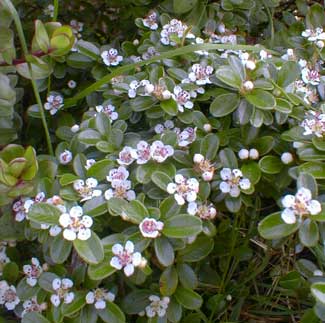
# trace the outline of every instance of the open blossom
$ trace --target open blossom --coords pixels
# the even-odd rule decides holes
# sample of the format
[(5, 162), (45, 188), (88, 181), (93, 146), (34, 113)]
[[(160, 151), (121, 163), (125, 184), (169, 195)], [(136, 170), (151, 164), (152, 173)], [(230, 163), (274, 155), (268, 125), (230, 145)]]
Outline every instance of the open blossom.
[(146, 16), (146, 17), (142, 19), (143, 25), (146, 27), (150, 28), (152, 30), (157, 30), (158, 27), (157, 20), (158, 17), (156, 12), (152, 11)]
[(25, 265), (23, 267), (23, 271), (27, 278), (26, 281), (27, 284), (33, 287), (34, 286), (37, 284), (38, 279), (45, 269), (47, 269), (47, 264), (45, 264), (42, 266), (41, 266), (39, 261), (37, 258), (33, 257), (31, 260), (31, 264)]
[(74, 19), (70, 21), (70, 26), (72, 30), (72, 31), (74, 34), (75, 35), (79, 38), (81, 38), (81, 34), (80, 34), (83, 30), (84, 23), (78, 21)]
[(28, 219), (28, 212), (30, 208), (33, 204), (42, 202), (45, 200), (45, 196), (44, 192), (39, 192), (35, 197), (34, 199), (30, 198), (21, 198), (13, 204), (12, 209), (14, 211), (15, 215), (15, 219), (18, 223), (19, 222), (23, 221), (25, 218)]
[(0, 276), (2, 275), (4, 266), (8, 263), (10, 262), (10, 258), (7, 256), (6, 251), (6, 247), (1, 247), (0, 252)]
[(70, 288), (74, 287), (73, 286), (73, 281), (69, 279), (65, 278), (61, 279), (57, 278), (55, 278), (52, 283), (52, 287), (55, 293), (51, 295), (50, 299), (52, 304), (57, 308), (60, 304), (62, 300), (64, 304), (69, 304), (74, 300), (75, 296), (73, 292), (70, 292)]
[(137, 159), (137, 154), (136, 150), (131, 147), (127, 146), (125, 146), (119, 154), (119, 159), (118, 157), (117, 162), (121, 165), (130, 165), (133, 161)]
[(162, 133), (166, 130), (172, 130), (175, 126), (173, 121), (171, 120), (167, 120), (163, 123), (165, 124), (157, 124), (154, 129), (154, 130), (157, 134), (161, 134)]
[(112, 188), (109, 189), (105, 191), (104, 195), (106, 200), (108, 200), (112, 198), (113, 197), (125, 199), (129, 201), (134, 200), (136, 197), (135, 191), (131, 190), (131, 181), (127, 180), (122, 180), (120, 181), (116, 181), (112, 182)]
[(175, 177), (175, 183), (169, 183), (167, 187), (167, 192), (170, 194), (174, 194), (174, 197), (176, 201), (179, 205), (184, 205), (186, 201), (189, 202), (193, 202), (195, 201), (197, 197), (197, 193), (199, 192), (199, 183), (195, 178), (191, 178), (187, 179), (187, 178), (180, 174), (176, 174)]
[(0, 304), (5, 306), (7, 310), (14, 310), (17, 305), (19, 304), (20, 300), (18, 296), (17, 295), (15, 286), (11, 285), (10, 287), (6, 280), (2, 280), (1, 282), (0, 280)]
[(97, 162), (96, 161), (95, 159), (87, 159), (86, 161), (86, 165), (84, 165), (85, 169), (87, 170), (93, 165)]
[(103, 60), (105, 65), (110, 66), (116, 66), (120, 64), (123, 60), (123, 57), (120, 55), (118, 55), (118, 51), (116, 49), (112, 48), (107, 51), (103, 51), (101, 54), (101, 56)]
[(164, 162), (166, 159), (174, 154), (174, 150), (172, 146), (168, 145), (166, 145), (161, 141), (154, 141), (151, 145), (150, 150), (150, 154), (152, 159), (157, 162), (160, 163)]
[(167, 309), (170, 301), (170, 298), (166, 296), (161, 298), (159, 296), (155, 295), (150, 295), (148, 299), (152, 302), (147, 306), (146, 305), (145, 311), (139, 313), (140, 316), (146, 315), (148, 318), (152, 318), (156, 316), (160, 317), (164, 317), (166, 314)]
[(294, 224), (297, 220), (297, 216), (300, 221), (303, 216), (315, 215), (321, 212), (321, 204), (316, 200), (312, 200), (312, 195), (310, 190), (302, 187), (297, 192), (295, 195), (286, 195), (282, 200), (282, 205), (286, 208), (281, 212), (281, 217), (285, 223), (290, 224)]
[(140, 266), (142, 259), (141, 253), (139, 252), (134, 252), (134, 245), (132, 241), (127, 241), (124, 247), (120, 244), (114, 244), (112, 248), (112, 251), (114, 255), (111, 260), (110, 263), (111, 266), (116, 269), (119, 270), (123, 269), (126, 276), (131, 276), (134, 272), (134, 268)]
[(43, 11), (45, 15), (47, 15), (53, 18), (54, 16), (54, 10), (55, 8), (53, 4), (49, 4)]
[(115, 300), (115, 295), (112, 293), (102, 288), (96, 288), (96, 289), (87, 293), (86, 298), (86, 303), (89, 304), (94, 304), (94, 307), (97, 309), (105, 309), (106, 307), (106, 303), (107, 301), (112, 302)]
[(314, 111), (309, 111), (306, 118), (302, 121), (301, 125), (304, 129), (305, 130), (303, 134), (306, 135), (315, 135), (320, 138), (322, 138), (325, 134), (325, 113), (322, 113)]
[(194, 168), (197, 172), (201, 173), (202, 179), (205, 181), (211, 181), (214, 175), (214, 171), (215, 171), (214, 167), (209, 160), (205, 159), (203, 155), (199, 154), (195, 154), (193, 158), (194, 164), (195, 162)]
[(73, 186), (74, 190), (79, 194), (82, 199), (80, 200), (81, 202), (92, 199), (93, 197), (97, 197), (102, 195), (102, 191), (98, 189), (94, 189), (98, 186), (98, 181), (94, 178), (89, 178), (85, 181), (80, 179), (74, 181)]
[[(113, 183), (117, 181), (124, 181), (128, 179), (129, 173), (127, 169), (123, 166), (120, 166), (120, 167), (112, 169), (109, 171), (109, 175), (106, 177), (107, 181)], [(115, 186), (114, 184), (111, 185)]]
[(147, 163), (150, 159), (151, 158), (150, 151), (151, 151), (150, 146), (146, 141), (141, 141), (137, 144), (136, 155), (137, 155), (136, 160), (137, 164), (143, 164)]
[(192, 143), (196, 140), (196, 128), (187, 127), (182, 131), (176, 132), (177, 134), (177, 138), (178, 146), (183, 147), (185, 147)]
[(33, 312), (41, 313), (43, 311), (47, 309), (47, 304), (44, 302), (40, 304), (38, 303), (37, 298), (36, 296), (33, 297), (23, 302), (23, 306), (24, 310), (22, 312), (21, 316), (23, 317), (25, 314)]
[(59, 160), (60, 164), (64, 165), (69, 164), (72, 160), (73, 156), (71, 152), (72, 151), (66, 150), (64, 150), (59, 156)]
[(146, 96), (150, 95), (150, 89), (153, 89), (154, 87), (150, 82), (150, 81), (145, 79), (140, 81), (136, 80), (131, 81), (129, 85), (128, 94), (129, 98), (135, 98), (137, 95)]
[[(176, 37), (180, 40), (185, 36), (185, 38), (195, 38), (194, 34), (188, 32), (188, 27), (187, 25), (182, 23), (181, 21), (176, 19), (172, 19), (169, 23), (164, 25), (160, 34), (160, 40), (163, 45), (167, 45), (176, 46), (176, 43), (171, 39), (175, 37)], [(185, 34), (186, 30), (187, 31), (186, 36)]]
[(240, 194), (240, 189), (246, 190), (250, 188), (251, 186), (250, 180), (246, 178), (244, 178), (242, 172), (238, 169), (223, 168), (220, 173), (221, 178), (223, 181), (221, 182), (219, 186), (220, 190), (224, 193), (228, 193), (233, 197), (238, 197)]
[(141, 233), (143, 237), (148, 238), (156, 238), (160, 235), (160, 231), (162, 230), (164, 226), (163, 222), (155, 220), (154, 218), (147, 218), (147, 217), (143, 219), (139, 225), (139, 228)]
[(310, 84), (315, 86), (319, 84), (320, 82), (320, 75), (318, 71), (316, 70), (310, 69), (307, 67), (306, 67), (302, 69), (301, 74), (302, 79), (305, 84)]
[(200, 64), (195, 64), (191, 67), (191, 71), (188, 76), (189, 80), (196, 83), (197, 85), (201, 85), (210, 84), (211, 82), (209, 78), (211, 75), (213, 71), (213, 67), (208, 65), (209, 66), (205, 66)]
[(82, 240), (88, 240), (91, 236), (91, 232), (90, 227), (92, 226), (93, 222), (92, 218), (87, 215), (83, 215), (83, 209), (79, 206), (75, 206), (71, 208), (69, 213), (64, 213), (60, 215), (59, 221), (60, 225), (64, 228), (63, 231), (63, 237), (67, 240), (72, 241), (77, 239)]
[(145, 51), (142, 55), (142, 59), (144, 60), (147, 60), (155, 56), (159, 56), (160, 54), (155, 47), (151, 46), (147, 48), (146, 53)]
[(47, 110), (49, 110), (50, 114), (53, 115), (57, 113), (63, 106), (63, 99), (62, 95), (58, 94), (51, 94), (46, 98), (47, 102), (44, 105), (44, 109)]
[(303, 31), (301, 35), (306, 38), (307, 38), (308, 41), (312, 42), (316, 42), (320, 40), (325, 40), (325, 32), (323, 32), (323, 28), (317, 27), (319, 28), (313, 29), (307, 29)]
[(188, 205), (187, 209), (187, 213), (191, 215), (195, 215), (199, 216), (202, 220), (213, 220), (216, 216), (217, 212), (213, 204), (211, 202), (210, 204), (204, 203), (190, 202)]
[(110, 122), (117, 120), (118, 118), (118, 114), (115, 110), (115, 106), (109, 104), (104, 106), (102, 105), (96, 106), (95, 108), (97, 112), (102, 112), (106, 114), (109, 118), (112, 121)]
[(184, 112), (184, 108), (191, 109), (192, 109), (194, 105), (192, 101), (190, 101), (191, 97), (191, 95), (188, 91), (184, 90), (179, 86), (175, 86), (174, 89), (174, 93), (172, 94), (172, 98), (176, 101), (178, 108), (178, 109), (180, 112)]

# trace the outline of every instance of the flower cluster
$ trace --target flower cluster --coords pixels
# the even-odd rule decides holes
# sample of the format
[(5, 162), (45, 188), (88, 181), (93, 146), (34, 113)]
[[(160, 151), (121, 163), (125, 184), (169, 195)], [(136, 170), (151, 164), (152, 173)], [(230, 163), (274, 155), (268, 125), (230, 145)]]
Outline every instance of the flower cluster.
[(189, 32), (189, 28), (187, 25), (176, 19), (172, 19), (168, 24), (163, 25), (162, 30), (160, 34), (160, 40), (163, 45), (167, 45), (176, 46), (175, 38), (176, 39), (181, 40), (185, 35), (185, 38), (195, 38), (194, 34), (193, 34)]
[(315, 29), (307, 29), (303, 31), (301, 35), (306, 38), (307, 38), (308, 41), (314, 43), (318, 47), (321, 49), (324, 47), (325, 33), (323, 30), (324, 29), (319, 27)]
[(70, 209), (69, 213), (64, 213), (60, 215), (59, 221), (60, 225), (64, 228), (63, 231), (63, 237), (67, 240), (72, 241), (77, 239), (82, 240), (88, 240), (91, 236), (91, 232), (90, 227), (92, 226), (93, 222), (92, 218), (87, 215), (83, 215), (83, 209), (79, 206), (75, 206)]
[(134, 272), (134, 268), (140, 266), (142, 262), (142, 257), (140, 252), (134, 252), (134, 245), (132, 241), (127, 241), (124, 247), (120, 244), (114, 244), (112, 248), (112, 251), (114, 255), (110, 261), (110, 265), (114, 268), (120, 271), (123, 267), (124, 274), (127, 276), (131, 276)]
[(51, 93), (47, 98), (47, 102), (44, 104), (44, 108), (47, 110), (49, 110), (50, 114), (53, 115), (57, 113), (59, 109), (60, 109), (64, 106), (63, 101), (63, 97), (61, 96), (63, 95)]
[(301, 221), (302, 217), (310, 215), (315, 215), (321, 212), (322, 208), (320, 203), (316, 200), (312, 200), (312, 195), (310, 190), (303, 187), (299, 189), (295, 195), (286, 195), (282, 200), (282, 205), (286, 208), (282, 211), (281, 216), (284, 222), (288, 224), (292, 224), (296, 222), (298, 216), (298, 220)]
[(95, 197), (101, 196), (102, 195), (102, 191), (98, 189), (94, 189), (98, 186), (98, 181), (94, 178), (87, 178), (85, 181), (80, 179), (74, 181), (73, 183), (73, 187), (75, 191), (79, 194), (82, 199), (80, 200), (81, 202), (89, 200)]
[(304, 129), (305, 130), (303, 134), (306, 135), (314, 135), (320, 138), (323, 138), (325, 133), (325, 113), (322, 113), (314, 111), (308, 111), (307, 117), (302, 121), (301, 125)]
[(184, 205), (186, 201), (187, 202), (194, 202), (197, 198), (197, 194), (199, 191), (199, 182), (194, 178), (187, 178), (180, 174), (176, 174), (175, 177), (175, 183), (169, 183), (167, 187), (167, 192), (170, 194), (174, 194), (174, 197), (176, 201), (179, 205)]
[(142, 236), (146, 238), (157, 238), (162, 230), (164, 226), (164, 223), (153, 218), (147, 218), (147, 217), (143, 219), (139, 225), (140, 233), (141, 231)]
[(73, 286), (73, 281), (67, 278), (59, 279), (61, 278), (55, 278), (52, 282), (52, 287), (55, 293), (51, 295), (50, 299), (52, 304), (57, 308), (60, 304), (62, 300), (64, 304), (69, 304), (74, 300), (75, 296), (74, 292), (70, 292), (70, 290)]
[(136, 197), (135, 191), (131, 190), (131, 182), (128, 178), (129, 174), (128, 170), (123, 166), (113, 169), (109, 170), (109, 175), (106, 177), (107, 181), (111, 183), (111, 188), (105, 191), (104, 195), (106, 200), (108, 200), (114, 197), (125, 199), (129, 201), (134, 200)]
[(222, 180), (220, 184), (219, 185), (220, 190), (224, 193), (229, 193), (230, 196), (234, 197), (238, 197), (240, 194), (240, 190), (246, 190), (250, 188), (251, 187), (251, 183), (249, 179), (248, 178), (244, 178), (242, 173), (241, 170), (237, 169), (224, 168), (220, 171), (220, 175)]

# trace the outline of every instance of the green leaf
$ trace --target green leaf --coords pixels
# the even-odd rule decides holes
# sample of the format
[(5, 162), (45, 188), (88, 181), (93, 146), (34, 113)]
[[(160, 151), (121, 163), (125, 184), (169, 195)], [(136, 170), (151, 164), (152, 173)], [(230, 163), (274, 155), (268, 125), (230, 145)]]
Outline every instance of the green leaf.
[(21, 301), (24, 301), (31, 298), (35, 295), (37, 295), (37, 294), (40, 289), (40, 287), (38, 286), (32, 287), (26, 283), (26, 278), (24, 278), (20, 280), (17, 286), (17, 294)]
[(162, 233), (168, 237), (175, 238), (184, 238), (195, 235), (199, 234), (202, 230), (202, 221), (197, 217), (189, 215), (177, 215), (167, 219), (164, 223), (164, 227)]
[(49, 323), (51, 322), (39, 313), (35, 312), (29, 312), (24, 315), (21, 321), (23, 323)]
[(318, 190), (317, 183), (314, 177), (311, 175), (307, 173), (302, 173), (304, 172), (300, 173), (297, 179), (297, 189), (304, 188), (305, 188), (309, 189), (314, 197), (318, 196)]
[(294, 61), (286, 61), (282, 66), (278, 74), (277, 84), (281, 87), (285, 88), (296, 80), (300, 75), (300, 69), (298, 63)]
[(121, 309), (115, 304), (111, 302), (106, 302), (106, 308), (102, 310), (97, 310), (97, 312), (100, 317), (104, 322), (111, 323), (125, 323), (126, 321), (125, 316)]
[(18, 265), (14, 262), (9, 262), (4, 265), (2, 274), (2, 278), (10, 283), (15, 283), (16, 279), (17, 280), (19, 273), (19, 269)]
[(214, 99), (210, 106), (210, 113), (215, 117), (223, 117), (227, 115), (232, 113), (238, 106), (240, 101), (238, 94), (234, 93), (226, 93), (218, 96)]
[[(325, 151), (325, 140), (323, 138), (313, 137), (312, 140), (313, 145), (317, 148), (315, 149), (317, 149), (321, 151)], [(325, 160), (325, 155), (324, 158)]]
[(176, 101), (174, 99), (171, 99), (167, 100), (161, 101), (160, 105), (163, 110), (169, 115), (174, 116), (178, 114), (178, 107)]
[(59, 278), (56, 274), (49, 272), (43, 272), (40, 276), (38, 280), (38, 283), (41, 288), (48, 292), (54, 293), (53, 292), (53, 290), (52, 283), (54, 279)]
[(91, 215), (89, 216), (95, 217), (106, 213), (107, 211), (107, 203), (106, 199), (102, 196), (100, 196), (91, 199), (85, 202), (85, 203), (83, 206), (84, 214)]
[(90, 264), (97, 264), (101, 262), (104, 258), (104, 254), (103, 247), (100, 240), (96, 234), (92, 231), (91, 236), (88, 240), (83, 241), (78, 239), (74, 240), (73, 243), (75, 249), (80, 257), (86, 262)]
[(179, 257), (180, 255), (182, 261), (187, 262), (197, 262), (205, 258), (212, 251), (214, 246), (214, 242), (213, 239), (204, 235), (200, 235), (202, 236), (197, 237), (195, 241), (179, 251)]
[(177, 14), (181, 14), (185, 13), (189, 11), (193, 8), (194, 8), (198, 0), (173, 0), (173, 4), (174, 12)]
[(315, 29), (318, 27), (323, 27), (325, 24), (325, 20), (323, 6), (319, 4), (315, 3), (317, 4), (314, 4), (310, 7), (306, 16), (306, 22), (307, 28)]
[(28, 215), (29, 219), (36, 222), (40, 224), (54, 224), (54, 225), (59, 223), (59, 218), (61, 214), (61, 211), (56, 207), (52, 205), (45, 203), (36, 203), (31, 206), (31, 207), (28, 213)]
[(240, 76), (242, 81), (244, 81), (246, 78), (246, 71), (244, 66), (242, 62), (239, 58), (234, 55), (230, 55), (228, 58), (228, 61), (233, 70)]
[(177, 300), (181, 305), (187, 309), (192, 309), (190, 310), (199, 309), (202, 305), (203, 301), (200, 295), (193, 291), (193, 290), (182, 287), (179, 286), (176, 291), (174, 295)]
[(101, 135), (106, 137), (108, 139), (111, 134), (111, 122), (107, 115), (105, 113), (101, 112), (100, 112), (96, 114), (95, 120), (95, 124), (96, 128)]
[(311, 292), (312, 294), (316, 299), (319, 302), (323, 305), (325, 305), (325, 282), (316, 282), (318, 283), (313, 283), (311, 286)]
[(166, 267), (171, 266), (174, 262), (174, 258), (175, 256), (173, 247), (169, 241), (166, 237), (161, 236), (161, 237), (156, 238), (154, 241), (154, 247), (156, 256), (158, 260), (162, 265)]
[(240, 74), (236, 72), (229, 66), (222, 66), (218, 68), (215, 75), (216, 75), (216, 77), (224, 83), (234, 88), (240, 89), (240, 88), (242, 84), (242, 80)]
[(114, 167), (114, 162), (110, 160), (106, 159), (102, 159), (104, 160), (95, 161), (97, 162), (91, 166), (87, 171), (87, 177), (94, 177), (100, 181), (106, 179), (106, 177), (111, 169)]
[(225, 148), (219, 152), (219, 157), (223, 167), (234, 168), (238, 168), (238, 164), (236, 156), (233, 151), (229, 148)]
[(144, 218), (149, 217), (150, 217), (149, 213), (147, 209), (143, 203), (138, 200), (133, 200), (127, 204), (123, 210), (123, 211), (130, 221), (137, 224), (141, 222)]
[(273, 95), (266, 91), (261, 89), (254, 89), (254, 90), (245, 95), (245, 97), (249, 103), (250, 103), (256, 107), (265, 110), (272, 110), (276, 105), (276, 101)]
[(35, 39), (37, 43), (41, 50), (45, 53), (47, 53), (50, 45), (50, 41), (46, 30), (43, 23), (39, 20), (36, 20), (35, 23)]
[(151, 180), (161, 189), (165, 191), (166, 191), (167, 187), (168, 184), (173, 182), (173, 180), (166, 174), (160, 171), (154, 171), (151, 176)]
[(95, 145), (100, 139), (101, 141), (101, 134), (95, 130), (91, 129), (87, 129), (78, 134), (78, 137), (80, 142), (84, 144), (91, 145)]
[(271, 174), (275, 174), (280, 173), (283, 167), (283, 163), (281, 161), (279, 157), (273, 156), (268, 155), (268, 156), (263, 157), (259, 162), (258, 164), (260, 168), (263, 173)]
[(71, 251), (72, 246), (71, 242), (64, 239), (63, 238), (61, 234), (54, 237), (55, 238), (51, 241), (50, 248), (50, 255), (52, 260), (56, 263), (60, 264), (65, 262), (69, 256)]
[(212, 134), (212, 133), (207, 135), (201, 140), (200, 147), (200, 153), (207, 159), (211, 161), (211, 160), (215, 159), (216, 156), (219, 148), (219, 144), (220, 142), (219, 138), (216, 134)]
[(266, 239), (279, 239), (287, 236), (295, 232), (299, 227), (299, 225), (298, 220), (296, 223), (292, 224), (287, 224), (282, 220), (281, 216), (281, 212), (277, 212), (272, 214), (271, 214), (264, 218), (258, 225), (258, 230), (261, 236)]
[(123, 299), (122, 308), (126, 314), (137, 314), (145, 309), (145, 307), (149, 305), (150, 303), (149, 296), (152, 295), (152, 291), (143, 289), (139, 290), (134, 290), (130, 293)]
[(307, 218), (304, 221), (301, 225), (299, 229), (299, 237), (300, 241), (304, 246), (308, 247), (312, 247), (318, 244), (319, 234), (318, 226), (315, 222)]
[(183, 263), (179, 263), (177, 266), (177, 268), (179, 280), (183, 287), (190, 289), (194, 289), (197, 287), (198, 281), (197, 277), (193, 269), (187, 264)]
[(110, 261), (112, 257), (112, 253), (108, 253), (107, 255), (106, 253), (104, 260), (100, 263), (96, 265), (90, 265), (88, 268), (88, 274), (91, 279), (94, 280), (98, 281), (103, 279), (115, 273), (116, 269), (110, 266)]
[(312, 162), (307, 162), (300, 165), (299, 167), (299, 171), (307, 173), (313, 176), (314, 178), (319, 179), (325, 179), (325, 164), (323, 163), (318, 162), (314, 162), (310, 161)]
[(257, 163), (255, 162), (248, 162), (242, 166), (241, 170), (245, 178), (246, 176), (251, 182), (254, 185), (258, 183), (261, 177), (261, 172), (259, 167)]
[(171, 296), (175, 291), (177, 287), (178, 283), (178, 275), (176, 269), (173, 267), (167, 267), (162, 273), (159, 281), (160, 293), (164, 296)]
[(75, 296), (73, 301), (71, 303), (67, 304), (63, 303), (61, 307), (61, 312), (63, 316), (69, 316), (79, 311), (82, 307), (86, 305), (86, 299), (85, 301), (86, 292), (82, 292), (78, 291), (73, 293), (75, 294)]

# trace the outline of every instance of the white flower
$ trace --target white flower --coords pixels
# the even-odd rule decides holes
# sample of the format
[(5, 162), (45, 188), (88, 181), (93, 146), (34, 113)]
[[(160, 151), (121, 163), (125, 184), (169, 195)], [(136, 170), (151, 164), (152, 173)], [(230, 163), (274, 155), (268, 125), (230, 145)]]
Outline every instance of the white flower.
[(153, 11), (151, 11), (146, 17), (142, 19), (143, 25), (146, 27), (151, 28), (149, 29), (154, 30), (158, 29), (157, 18), (157, 13)]
[(8, 263), (10, 262), (10, 258), (7, 256), (6, 251), (6, 247), (1, 247), (0, 252), (0, 276), (2, 275), (4, 266)]
[(174, 197), (176, 201), (179, 205), (184, 205), (186, 200), (188, 202), (193, 202), (195, 201), (197, 197), (197, 193), (199, 192), (199, 182), (194, 178), (190, 178), (188, 179), (184, 177), (184, 176), (180, 174), (176, 174), (175, 177), (175, 183), (169, 183), (167, 186), (167, 192), (170, 194), (174, 194)]
[(250, 149), (249, 151), (249, 155), (250, 159), (251, 159), (255, 160), (259, 158), (259, 154), (258, 150), (257, 150), (253, 148), (254, 149)]
[(159, 163), (161, 163), (165, 161), (166, 159), (174, 154), (174, 150), (172, 146), (168, 145), (163, 145), (165, 144), (161, 141), (154, 141), (151, 146), (150, 149), (150, 155), (152, 159)]
[(308, 41), (312, 42), (316, 42), (319, 40), (325, 40), (325, 33), (324, 33), (322, 28), (319, 27), (315, 29), (307, 29), (304, 31), (303, 31), (301, 35), (306, 38), (307, 38)]
[(133, 200), (137, 197), (136, 196), (135, 192), (132, 190), (130, 190), (131, 186), (131, 181), (127, 180), (113, 180), (112, 183), (112, 188), (109, 189), (105, 191), (104, 195), (106, 200), (108, 200), (114, 197), (125, 199), (129, 201)]
[(123, 269), (126, 276), (131, 276), (134, 272), (134, 268), (139, 266), (141, 263), (142, 257), (140, 252), (134, 252), (134, 246), (133, 242), (129, 241), (127, 241), (124, 247), (120, 244), (114, 244), (112, 248), (112, 251), (114, 255), (111, 260), (110, 263), (111, 266), (116, 269), (119, 270)]
[(60, 304), (62, 300), (64, 304), (69, 304), (73, 301), (75, 296), (74, 293), (69, 291), (73, 286), (73, 281), (69, 279), (65, 278), (62, 279), (56, 278), (52, 281), (52, 287), (56, 294), (52, 294), (50, 298), (52, 304), (57, 308)]
[(123, 57), (119, 55), (117, 50), (113, 48), (112, 48), (108, 50), (110, 51), (103, 51), (101, 54), (101, 56), (103, 60), (105, 65), (110, 66), (116, 66), (120, 64), (123, 60)]
[(320, 75), (318, 71), (310, 69), (308, 67), (304, 67), (301, 72), (302, 80), (303, 80), (305, 84), (318, 85), (320, 82)]
[(192, 109), (194, 105), (192, 101), (190, 101), (191, 97), (190, 93), (184, 90), (179, 86), (175, 86), (174, 89), (174, 93), (172, 94), (172, 98), (176, 101), (178, 108), (178, 109), (180, 112), (184, 112), (184, 107), (188, 109)]
[(316, 46), (321, 49), (323, 48), (325, 44), (324, 45), (324, 41), (320, 40), (319, 39), (316, 43)]
[(56, 114), (59, 109), (63, 107), (63, 97), (59, 94), (51, 94), (47, 97), (47, 101), (44, 105), (45, 110), (49, 110), (50, 114), (52, 115)]
[(25, 202), (28, 199), (24, 198), (19, 198), (19, 200), (18, 200), (12, 205), (12, 209), (15, 214), (15, 219), (17, 222), (21, 222), (22, 221), (26, 218), (27, 214), (27, 211), (24, 206)]
[(23, 267), (23, 271), (27, 278), (26, 280), (27, 284), (33, 287), (37, 284), (37, 281), (39, 277), (43, 272), (44, 268), (47, 268), (47, 264), (44, 264), (42, 267), (38, 259), (33, 257), (31, 260), (31, 265), (24, 265)]
[(228, 193), (233, 197), (238, 197), (240, 194), (240, 189), (246, 190), (250, 188), (251, 186), (249, 179), (245, 178), (243, 178), (243, 176), (242, 172), (238, 169), (223, 168), (220, 173), (221, 179), (223, 180), (219, 185), (220, 190), (224, 193)]
[(243, 88), (247, 91), (252, 91), (254, 88), (254, 83), (251, 81), (245, 81), (243, 84)]
[(129, 173), (127, 169), (123, 166), (120, 166), (120, 167), (113, 169), (112, 168), (109, 172), (109, 174), (106, 178), (108, 182), (112, 182), (113, 183), (115, 181), (123, 181), (127, 179), (129, 175)]
[(209, 160), (205, 159), (203, 155), (199, 154), (195, 154), (193, 158), (194, 164), (195, 162), (194, 168), (197, 172), (201, 173), (202, 179), (205, 181), (210, 181), (213, 179), (214, 173), (214, 167)]
[(71, 128), (70, 128), (73, 133), (77, 133), (79, 131), (80, 127), (78, 124), (73, 125)]
[(80, 31), (81, 32), (83, 31), (83, 27), (85, 25), (81, 22), (78, 22), (78, 21), (74, 19), (70, 21), (70, 25), (74, 34), (79, 38), (81, 37)]
[(104, 106), (102, 105), (96, 106), (95, 108), (97, 112), (102, 112), (106, 114), (109, 118), (112, 121), (110, 122), (117, 120), (118, 118), (118, 114), (115, 110), (115, 106), (114, 106), (110, 104)]
[(255, 62), (251, 60), (248, 60), (246, 63), (246, 68), (250, 70), (255, 70), (256, 66)]
[(145, 217), (139, 225), (139, 228), (141, 233), (143, 237), (148, 238), (156, 238), (160, 235), (160, 231), (162, 230), (164, 226), (163, 222), (155, 220), (154, 218), (149, 218)]
[(98, 189), (94, 189), (98, 186), (98, 181), (94, 178), (89, 178), (85, 180), (87, 181), (80, 180), (82, 179), (76, 180), (74, 181), (73, 186), (74, 190), (79, 194), (82, 199), (80, 200), (81, 202), (92, 199), (92, 198), (97, 197), (102, 195), (102, 191)]
[(93, 165), (97, 162), (96, 161), (95, 159), (87, 159), (86, 161), (86, 165), (84, 166), (87, 171), (92, 165)]
[(202, 220), (213, 220), (216, 216), (217, 212), (213, 204), (202, 203), (190, 202), (188, 205), (187, 209), (187, 213), (191, 215), (195, 215), (199, 216)]
[(102, 288), (96, 288), (96, 289), (87, 293), (86, 298), (86, 303), (89, 304), (94, 304), (94, 307), (99, 310), (107, 308), (106, 307), (106, 301), (113, 302), (115, 298), (115, 295), (112, 293)]
[(290, 164), (293, 160), (293, 156), (292, 154), (288, 152), (284, 152), (281, 156), (281, 161), (285, 164)]
[(134, 162), (133, 161), (137, 159), (137, 154), (136, 150), (128, 146), (125, 146), (119, 154), (119, 159), (118, 157), (117, 162), (121, 165), (129, 165)]
[(68, 82), (68, 86), (70, 89), (74, 89), (77, 85), (77, 83), (73, 80), (69, 80)]
[(83, 215), (83, 209), (79, 206), (75, 206), (71, 208), (69, 213), (64, 213), (60, 215), (59, 221), (60, 225), (64, 228), (63, 233), (63, 237), (67, 240), (72, 241), (77, 239), (82, 240), (88, 240), (91, 236), (91, 232), (90, 228), (94, 222), (91, 217), (87, 215)]
[(175, 131), (177, 134), (177, 138), (178, 146), (183, 147), (185, 147), (192, 143), (196, 140), (196, 128), (187, 127), (182, 131), (177, 132), (176, 128), (175, 127)]
[(156, 316), (160, 317), (164, 317), (166, 315), (166, 311), (168, 307), (169, 301), (170, 303), (170, 299), (169, 297), (165, 297), (161, 298), (158, 296), (154, 295), (150, 295), (148, 299), (152, 302), (147, 306), (146, 305), (145, 311), (146, 315), (148, 318), (152, 318)]
[(304, 135), (315, 135), (320, 138), (324, 137), (325, 131), (325, 113), (322, 113), (314, 111), (309, 111), (307, 115), (306, 120), (305, 118), (301, 124), (301, 125), (305, 130)]
[(45, 15), (47, 15), (53, 18), (54, 16), (54, 10), (55, 8), (53, 4), (49, 4), (43, 11)]
[(298, 217), (300, 222), (302, 217), (310, 215), (315, 215), (321, 212), (322, 208), (320, 203), (316, 200), (312, 200), (312, 195), (310, 190), (302, 187), (297, 192), (295, 195), (286, 195), (282, 200), (282, 205), (286, 208), (282, 211), (281, 216), (284, 222), (288, 224), (292, 224), (296, 222)]
[(137, 144), (136, 155), (136, 160), (137, 164), (141, 164), (139, 165), (145, 164), (149, 161), (151, 157), (150, 152), (150, 146), (147, 142), (142, 140)]
[(47, 309), (47, 305), (45, 302), (40, 304), (38, 303), (37, 298), (36, 296), (33, 297), (23, 302), (23, 306), (24, 310), (23, 310), (21, 315), (22, 317), (26, 314), (31, 312), (35, 312), (40, 313), (45, 310)]
[(16, 293), (16, 289), (14, 285), (9, 286), (7, 282), (5, 280), (1, 280), (3, 281), (0, 281), (0, 304), (5, 306), (7, 310), (14, 310), (17, 305), (19, 304), (20, 300)]
[(60, 164), (65, 165), (71, 162), (71, 161), (73, 157), (72, 152), (68, 150), (64, 150), (59, 156), (59, 160)]
[(195, 64), (191, 67), (191, 71), (188, 76), (188, 77), (190, 81), (195, 83), (198, 85), (212, 84), (209, 78), (213, 71), (213, 67), (208, 65), (209, 66), (205, 66), (200, 64)]
[(267, 60), (265, 59), (270, 58), (273, 56), (266, 51), (265, 50), (261, 50), (259, 54), (260, 55), (260, 59), (263, 60)]
[(186, 36), (184, 32), (188, 30), (188, 26), (180, 21), (176, 19), (172, 19), (169, 23), (164, 25), (160, 34), (160, 40), (163, 45), (167, 45), (176, 46), (176, 44), (174, 40), (176, 36), (180, 41), (184, 36), (187, 38), (195, 38), (195, 37), (192, 33), (188, 32), (187, 31)]
[(241, 149), (238, 153), (238, 157), (242, 160), (248, 159), (249, 157), (249, 151), (246, 149)]

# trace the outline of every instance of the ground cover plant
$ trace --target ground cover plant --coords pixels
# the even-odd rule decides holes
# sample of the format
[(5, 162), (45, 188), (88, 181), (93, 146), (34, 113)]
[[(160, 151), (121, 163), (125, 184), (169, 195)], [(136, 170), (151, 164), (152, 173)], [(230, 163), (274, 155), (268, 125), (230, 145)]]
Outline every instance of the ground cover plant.
[(0, 322), (46, 323), (51, 322), (77, 323), (168, 322), (320, 322), (325, 320), (325, 104), (325, 10), (322, 1), (238, 0), (207, 1), (199, 0), (130, 0), (64, 1), (0, 0)]

